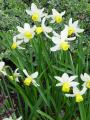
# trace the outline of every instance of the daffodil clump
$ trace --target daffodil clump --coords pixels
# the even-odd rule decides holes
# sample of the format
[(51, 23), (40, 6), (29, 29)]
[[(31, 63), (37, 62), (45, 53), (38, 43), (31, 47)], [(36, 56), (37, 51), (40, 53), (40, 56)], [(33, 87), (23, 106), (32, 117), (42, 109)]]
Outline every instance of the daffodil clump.
[[(64, 16), (66, 12), (64, 11), (59, 13), (56, 9), (52, 9), (52, 14), (48, 15), (49, 14), (44, 12), (44, 8), (40, 9), (33, 3), (31, 5), (31, 9), (27, 9), (26, 12), (27, 14), (31, 16), (31, 19), (34, 23), (34, 25), (32, 27), (29, 23), (25, 23), (24, 26), (24, 27), (17, 26), (17, 31), (18, 29), (19, 34), (15, 35), (13, 39), (13, 42), (11, 48), (14, 49), (18, 48), (19, 49), (25, 49), (20, 45), (27, 43), (33, 39), (34, 37), (39, 35), (40, 34), (44, 33), (46, 37), (52, 41), (55, 45), (55, 46), (50, 48), (50, 50), (54, 52), (55, 51), (61, 50), (66, 51), (70, 49), (70, 43), (78, 37), (80, 35), (77, 33), (81, 33), (85, 30), (79, 28), (78, 21), (79, 20), (72, 22), (72, 18), (70, 18), (69, 23), (68, 25), (65, 25), (64, 29), (59, 32), (61, 33), (57, 33), (54, 29), (53, 30), (51, 26), (46, 26), (46, 23), (47, 21), (51, 23), (52, 24), (56, 23), (57, 24), (62, 24), (63, 21), (64, 23)], [(38, 24), (35, 23), (37, 23), (38, 21)]]
[[(37, 99), (39, 94), (42, 96), (47, 105), (48, 105), (47, 99), (45, 98), (44, 93), (45, 93), (49, 90), (53, 90), (51, 82), (45, 81), (45, 87), (48, 86), (48, 90), (46, 90), (43, 93), (42, 90), (44, 82), (43, 84), (42, 79), (43, 73), (46, 80), (47, 76), (51, 78), (53, 77), (54, 85), (55, 89), (59, 89), (55, 87), (59, 87), (60, 90), (61, 88), (61, 92), (64, 93), (65, 97), (74, 97), (76, 102), (78, 103), (83, 101), (84, 100), (84, 96), (86, 93), (89, 88), (90, 90), (90, 76), (86, 73), (82, 74), (81, 72), (78, 76), (78, 65), (76, 66), (75, 64), (75, 67), (77, 67), (74, 72), (72, 67), (74, 63), (73, 58), (74, 58), (72, 55), (75, 48), (73, 47), (74, 43), (78, 46), (78, 41), (74, 41), (80, 38), (80, 33), (84, 32), (84, 29), (79, 28), (79, 22), (78, 20), (74, 21), (74, 17), (73, 20), (71, 17), (68, 21), (70, 22), (64, 24), (66, 11), (62, 12), (53, 8), (50, 14), (46, 13), (44, 8), (38, 8), (33, 2), (31, 5), (31, 9), (27, 9), (26, 12), (29, 16), (31, 21), (25, 23), (21, 26), (17, 26), (17, 34), (14, 34), (12, 41), (12, 44), (10, 44), (10, 49), (12, 52), (14, 54), (9, 57), (13, 58), (17, 57), (17, 58), (15, 62), (17, 67), (13, 70), (11, 70), (3, 61), (0, 61), (0, 75), (4, 76), (9, 79), (11, 83), (13, 83), (17, 86), (21, 87), (22, 92), (21, 90), (20, 92), (24, 97), (28, 103), (30, 105), (28, 105), (31, 109), (30, 111), (35, 109), (40, 101), (41, 101), (41, 97), (38, 101), (34, 107), (33, 108), (34, 103), (32, 99), (31, 101), (28, 100), (33, 98), (29, 97), (28, 98), (30, 92), (29, 91), (31, 88), (33, 95), (33, 91), (38, 90), (38, 92), (35, 91), (36, 96), (35, 100)], [(57, 76), (55, 71), (53, 70), (54, 66), (57, 70), (56, 66), (52, 65), (53, 64), (59, 63), (60, 62), (60, 66), (62, 66), (66, 68), (64, 69), (58, 69), (61, 71), (60, 76)], [(52, 62), (48, 61), (48, 54), (42, 51), (43, 47), (45, 49), (45, 47), (50, 48), (49, 49), (50, 61), (54, 54), (59, 57), (55, 58), (57, 59), (52, 59)], [(45, 53), (45, 58), (46, 62), (45, 66), (45, 70), (39, 57), (42, 59), (42, 60), (44, 64), (44, 59), (43, 61), (42, 57)], [(13, 120), (12, 116), (8, 117), (10, 118), (5, 118), (2, 120)], [(33, 55), (34, 50), (30, 50), (34, 47), (36, 47), (35, 49), (36, 54)], [(70, 62), (71, 66), (67, 65), (66, 64), (70, 58)], [(52, 99), (55, 108), (56, 110), (56, 106), (54, 102), (52, 97), (49, 99)], [(25, 57), (20, 58), (18, 54)], [(20, 120), (23, 118), (21, 117), (20, 117), (16, 119)], [(32, 60), (28, 59), (29, 57), (28, 58), (29, 55), (31, 55), (30, 56)], [(31, 68), (28, 66), (31, 61)], [(25, 106), (28, 111), (28, 108), (25, 102)], [(39, 54), (40, 51), (40, 54), (38, 58), (38, 56), (34, 56)], [(59, 58), (60, 58), (61, 62), (60, 60), (59, 62), (57, 58)], [(50, 66), (46, 63), (50, 62)], [(24, 90), (26, 91), (25, 96), (24, 95)], [(44, 47), (44, 41), (46, 46)], [(35, 69), (32, 69), (34, 65)], [(54, 80), (58, 80), (58, 83), (56, 84), (57, 81)], [(41, 49), (38, 50), (39, 46)], [(70, 53), (68, 58), (68, 53)], [(51, 71), (49, 72), (49, 67)], [(44, 73), (46, 70), (46, 74), (44, 74)], [(27, 48), (29, 48), (30, 47), (29, 51)], [(37, 64), (40, 63), (40, 66)], [(53, 73), (51, 75), (50, 72), (51, 72)], [(19, 91), (19, 88), (16, 90)], [(33, 90), (32, 90), (33, 87), (35, 89)], [(49, 44), (47, 47), (47, 43)], [(31, 53), (30, 54), (26, 55), (28, 54), (27, 53)], [(9, 69), (9, 73), (8, 71), (7, 69)], [(35, 61), (38, 60), (38, 62)], [(41, 69), (38, 68), (41, 67)], [(48, 94), (50, 94), (49, 91)], [(62, 58), (63, 55), (63, 60)], [(66, 72), (69, 71), (71, 72)], [(41, 74), (39, 73), (42, 72)], [(34, 113), (33, 111), (32, 114)]]
[[(78, 24), (78, 20), (73, 22), (72, 18), (69, 19), (69, 21), (68, 25), (65, 24), (63, 29), (58, 33), (50, 26), (47, 26), (46, 23), (47, 21), (51, 23), (52, 25), (55, 24), (62, 24), (63, 21), (64, 23), (64, 16), (66, 12), (65, 11), (58, 13), (60, 12), (55, 9), (52, 9), (52, 14), (48, 15), (49, 14), (44, 12), (44, 8), (40, 9), (33, 3), (31, 5), (31, 9), (27, 9), (26, 12), (29, 16), (30, 14), (31, 19), (34, 23), (34, 25), (32, 27), (29, 23), (25, 23), (24, 26), (24, 27), (17, 26), (17, 31), (18, 29), (19, 34), (15, 35), (13, 38), (13, 43), (11, 47), (13, 49), (17, 49), (15, 48), (22, 49), (26, 49), (20, 46), (23, 44), (25, 44), (32, 40), (35, 36), (38, 37), (38, 35), (43, 34), (55, 44), (55, 46), (50, 48), (50, 51), (55, 52), (60, 50), (67, 51), (71, 48), (70, 43), (78, 37), (79, 37), (79, 33), (81, 33), (85, 30), (80, 28)], [(76, 98), (76, 102), (80, 102), (83, 101), (83, 96), (82, 96), (90, 86), (90, 77), (85, 73), (83, 76), (81, 73), (81, 78), (84, 82), (82, 91), (81, 89), (80, 91), (77, 86), (78, 86), (79, 83), (74, 80), (77, 79), (78, 76), (70, 76), (66, 73), (65, 72), (62, 76), (62, 77), (55, 76), (55, 80), (56, 79), (61, 83), (56, 84), (56, 86), (61, 86), (62, 88), (62, 92), (64, 92), (66, 97), (74, 97)], [(29, 86), (32, 84), (37, 87), (39, 86), (35, 80), (36, 77), (37, 79), (38, 73), (39, 72), (32, 73), (34, 74), (29, 75), (26, 69), (23, 69), (23, 71), (26, 77), (23, 82), (25, 84), (23, 85)], [(19, 81), (17, 77), (20, 75), (16, 75), (16, 79), (17, 83)], [(72, 89), (72, 94), (69, 94), (69, 93)], [(39, 24), (36, 24), (37, 23)]]
[[(52, 13), (49, 15), (47, 12), (46, 14), (44, 8), (41, 9), (37, 7), (33, 2), (31, 5), (31, 9), (27, 9), (26, 12), (30, 17), (31, 18), (31, 22), (29, 23), (24, 23), (24, 25), (22, 26), (17, 26), (17, 28), (18, 34), (14, 35), (13, 38), (12, 42), (11, 49), (15, 50), (16, 49), (21, 49), (22, 51), (26, 49), (27, 48), (25, 48), (27, 44), (32, 46), (32, 42), (30, 41), (33, 41), (40, 36), (41, 37), (43, 42), (46, 42), (42, 39), (47, 38), (49, 42), (50, 40), (49, 45), (52, 41), (52, 45), (54, 42), (54, 46), (51, 45), (49, 46), (50, 52), (51, 55), (53, 51), (54, 52), (59, 51), (59, 52), (63, 51), (63, 53), (71, 49), (71, 42), (73, 45), (73, 41), (77, 39), (78, 38), (79, 40), (79, 33), (81, 33), (85, 30), (80, 28), (78, 24), (80, 22), (77, 20), (73, 22), (73, 19), (71, 18), (69, 19), (69, 23), (65, 24), (64, 27), (57, 29), (54, 27), (50, 27), (57, 24), (58, 25), (62, 25), (62, 21), (64, 23), (65, 18), (64, 17), (66, 13), (65, 11), (61, 12), (60, 10), (60, 12), (55, 9), (52, 9)], [(65, 94), (66, 97), (75, 97), (75, 101), (78, 102), (78, 103), (83, 101), (84, 99), (83, 95), (85, 94), (88, 89), (90, 89), (90, 76), (86, 73), (79, 75), (81, 76), (74, 75), (70, 76), (65, 72), (61, 75), (63, 76), (54, 76), (53, 74), (53, 80), (54, 78), (60, 82), (56, 84), (57, 87), (61, 87), (61, 91)], [(23, 81), (23, 85), (26, 87), (30, 87), (32, 85), (39, 89), (41, 81), (38, 85), (38, 81), (35, 79), (38, 79), (38, 75), (39, 75), (38, 71), (37, 71), (33, 73), (31, 72), (30, 74), (30, 69), (24, 68), (21, 69), (17, 68), (16, 67), (15, 71), (12, 71), (12, 74), (8, 74), (7, 69), (5, 65), (5, 62), (1, 61), (0, 64), (0, 75), (5, 75), (3, 76), (8, 77), (9, 80), (16, 82), (15, 84), (19, 84), (21, 79)], [(78, 81), (78, 77), (80, 77), (83, 83), (82, 86)], [(8, 118), (2, 119), (5, 120), (13, 120), (13, 118), (11, 116)], [(23, 118), (21, 117), (16, 120), (20, 120)], [(33, 22), (33, 26), (32, 24), (29, 24)], [(50, 26), (49, 24), (50, 22)]]

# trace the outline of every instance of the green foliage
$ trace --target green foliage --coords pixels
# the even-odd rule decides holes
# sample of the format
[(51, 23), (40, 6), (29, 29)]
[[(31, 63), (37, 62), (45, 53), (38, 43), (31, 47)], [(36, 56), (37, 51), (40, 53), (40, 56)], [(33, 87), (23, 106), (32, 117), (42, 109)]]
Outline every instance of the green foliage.
[(1, 11), (0, 9), (0, 30), (6, 31), (15, 29), (15, 26), (22, 24), (27, 21), (27, 16), (25, 12), (25, 10), (27, 6), (27, 5), (22, 2), (21, 0), (16, 0), (18, 1), (14, 0), (2, 0), (0, 3), (1, 4), (0, 7)]

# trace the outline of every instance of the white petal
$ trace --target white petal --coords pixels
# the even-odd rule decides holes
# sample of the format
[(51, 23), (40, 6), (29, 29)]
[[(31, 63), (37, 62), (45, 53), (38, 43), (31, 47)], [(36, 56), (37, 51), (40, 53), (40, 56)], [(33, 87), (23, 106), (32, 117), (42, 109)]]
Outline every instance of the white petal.
[(59, 15), (60, 15), (58, 11), (56, 9), (52, 9), (52, 12), (54, 16)]
[(69, 80), (69, 77), (67, 73), (64, 73), (62, 76), (63, 81), (66, 82)]
[(51, 37), (46, 33), (48, 32), (44, 32), (45, 36), (50, 39), (52, 39), (52, 37)]
[(73, 93), (76, 94), (80, 92), (80, 90), (76, 87), (73, 88)]
[(36, 29), (36, 25), (34, 25), (31, 29), (32, 32), (33, 30), (33, 33)]
[(75, 87), (80, 84), (77, 82), (71, 82), (70, 85), (71, 87)]
[(24, 38), (23, 42), (24, 41), (26, 43), (30, 42), (29, 41), (29, 39), (28, 38)]
[(86, 79), (90, 79), (90, 75), (89, 75), (86, 73), (84, 73), (84, 75)]
[(60, 38), (60, 35), (54, 31), (53, 30), (53, 35), (56, 37)]
[(38, 74), (38, 72), (34, 72), (36, 73), (31, 74), (32, 79), (33, 78), (37, 78)]
[(54, 36), (53, 35), (52, 40), (55, 44), (59, 44), (60, 40), (60, 38)]
[(26, 12), (28, 15), (32, 15), (32, 11), (30, 10), (26, 10)]
[(75, 28), (78, 26), (78, 20), (74, 22), (73, 25)]
[(21, 120), (22, 119), (21, 115), (17, 120)]
[(36, 12), (37, 8), (37, 7), (33, 2), (31, 5), (31, 10)]
[(58, 76), (54, 76), (54, 78), (61, 82), (62, 80), (62, 78)]
[(13, 119), (7, 118), (2, 119), (5, 120), (11, 120)]
[(0, 64), (0, 70), (2, 70), (5, 65), (5, 63), (1, 61)]
[(17, 74), (19, 69), (20, 68), (17, 68), (14, 73)]
[(64, 12), (61, 12), (60, 14), (62, 17), (65, 13), (65, 10)]
[(44, 8), (40, 9), (39, 8), (39, 12), (40, 18), (45, 17), (43, 16), (47, 17), (47, 13), (43, 13), (44, 9)]
[(68, 30), (67, 29), (63, 29), (65, 30), (61, 31), (61, 40), (66, 40), (68, 36)]
[(85, 94), (85, 93), (87, 90), (88, 89), (84, 86), (82, 90), (80, 92), (81, 95)]
[(70, 18), (69, 21), (69, 26), (73, 25), (72, 24), (72, 18)]
[(66, 97), (74, 97), (76, 95), (72, 94), (65, 94)]
[(49, 49), (52, 51), (55, 51), (60, 50), (59, 46), (57, 45)]
[(52, 28), (48, 26), (47, 28), (46, 26), (46, 32), (48, 33), (52, 32)]
[(86, 80), (83, 74), (81, 74), (80, 77), (82, 80), (83, 81), (85, 82)]
[(14, 80), (17, 82), (19, 82), (19, 79), (17, 78)]
[(76, 37), (71, 37), (66, 39), (68, 40), (66, 41), (72, 41), (76, 39)]
[(53, 17), (53, 15), (47, 15), (47, 17), (48, 19)]
[(30, 25), (27, 23), (24, 24), (24, 29), (27, 31), (31, 30), (30, 29)]
[(86, 87), (86, 82), (85, 82), (81, 85), (84, 87)]
[(76, 31), (75, 34), (77, 37), (81, 37), (80, 36)]
[(13, 42), (16, 42), (16, 36), (13, 37)]
[(6, 71), (0, 71), (5, 77), (7, 75)]
[(29, 75), (26, 69), (23, 69), (24, 74), (28, 77), (29, 77)]
[(18, 31), (21, 33), (25, 32), (24, 31), (24, 29), (22, 27), (18, 26), (17, 27)]
[(17, 45), (21, 45), (19, 44), (23, 43), (23, 40), (19, 40), (21, 41), (17, 41)]
[(59, 87), (57, 86), (62, 86), (63, 83), (57, 83), (56, 86)]
[(40, 86), (38, 83), (37, 85), (37, 83), (34, 79), (32, 82), (35, 87)]
[(78, 77), (76, 76), (71, 76), (69, 79), (70, 82), (76, 79)]
[(76, 30), (79, 34), (80, 33), (84, 32), (84, 29), (77, 28)]
[(23, 33), (25, 32), (21, 33), (15, 36), (16, 38), (13, 39), (23, 39), (24, 38)]
[(55, 23), (55, 20), (54, 19), (49, 22), (51, 23)]
[(39, 11), (43, 12), (44, 10), (44, 8), (43, 8)]
[(21, 49), (23, 50), (26, 49), (20, 46), (18, 46), (18, 49)]
[(90, 80), (90, 76), (86, 73), (85, 72), (83, 76), (81, 73), (81, 76), (80, 76), (83, 81), (85, 81)]

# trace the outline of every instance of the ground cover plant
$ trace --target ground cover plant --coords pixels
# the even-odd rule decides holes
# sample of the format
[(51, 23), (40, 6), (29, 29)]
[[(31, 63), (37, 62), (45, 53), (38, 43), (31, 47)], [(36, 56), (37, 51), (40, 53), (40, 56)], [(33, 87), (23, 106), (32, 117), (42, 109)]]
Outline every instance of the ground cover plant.
[(89, 27), (90, 9), (90, 5), (89, 1), (85, 0), (77, 1), (79, 0), (74, 0), (70, 1), (66, 0), (58, 1), (60, 0), (52, 0), (47, 2), (46, 0), (42, 1), (33, 1), (25, 0), (21, 1), (11, 0), (0, 0), (0, 14), (1, 18), (0, 25), (0, 45), (1, 43), (0, 51), (0, 119), (3, 120), (90, 120), (90, 100), (89, 102), (90, 94), (90, 47), (90, 38), (89, 34), (90, 32)]

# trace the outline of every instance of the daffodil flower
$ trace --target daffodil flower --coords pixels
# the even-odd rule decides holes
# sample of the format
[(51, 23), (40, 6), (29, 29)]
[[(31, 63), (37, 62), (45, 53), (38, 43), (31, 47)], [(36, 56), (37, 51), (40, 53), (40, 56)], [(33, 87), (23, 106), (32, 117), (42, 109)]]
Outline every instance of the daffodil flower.
[(26, 49), (20, 46), (23, 42), (23, 40), (18, 40), (17, 42), (17, 36), (14, 36), (13, 38), (13, 42), (11, 48), (14, 49), (18, 48), (21, 49)]
[(14, 81), (19, 82), (19, 77), (21, 76), (19, 72), (18, 73), (19, 68), (18, 68), (14, 71), (13, 76), (8, 75), (9, 79), (12, 80), (16, 80)]
[(83, 100), (83, 96), (81, 95), (85, 94), (86, 90), (87, 90), (86, 87), (82, 87), (84, 88), (81, 90), (80, 90), (76, 87), (74, 87), (73, 90), (73, 94), (65, 94), (66, 97), (75, 97), (77, 103), (78, 102), (82, 102)]
[(55, 80), (56, 79), (61, 83), (56, 84), (56, 86), (62, 86), (62, 91), (65, 92), (69, 92), (71, 87), (75, 87), (80, 83), (73, 81), (78, 77), (76, 76), (72, 76), (68, 77), (70, 76), (66, 73), (65, 73), (61, 76), (63, 77), (55, 76)]
[(25, 23), (24, 26), (24, 28), (17, 26), (17, 28), (20, 33), (20, 34), (17, 35), (17, 39), (24, 39), (22, 40), (26, 43), (30, 41), (29, 40), (33, 38), (35, 34), (35, 32), (34, 32), (36, 28), (36, 26), (35, 26), (31, 28), (30, 29), (30, 25), (27, 23)]
[(78, 33), (82, 33), (84, 30), (85, 29), (80, 29), (78, 25), (78, 20), (74, 22), (72, 22), (72, 18), (70, 18), (69, 23), (69, 25), (65, 25), (65, 29), (66, 28), (68, 32), (68, 36), (72, 36), (70, 35), (75, 34), (76, 36), (80, 36), (79, 35)]
[(2, 120), (21, 120), (22, 119), (21, 115), (20, 117), (16, 119), (14, 117), (14, 119), (10, 116), (9, 118), (5, 118)]
[(51, 23), (57, 22), (55, 23), (61, 23), (63, 20), (63, 16), (65, 13), (65, 11), (60, 13), (55, 9), (52, 9), (52, 15), (50, 15), (48, 16), (52, 18)]
[(50, 39), (52, 38), (47, 34), (51, 32), (52, 32), (52, 28), (48, 26), (45, 25), (46, 18), (45, 16), (42, 20), (41, 26), (40, 27), (36, 27), (36, 33), (39, 34), (43, 32), (46, 36), (47, 37)]
[(85, 86), (85, 87), (90, 89), (90, 75), (89, 75), (86, 73), (83, 74), (85, 75), (81, 74), (81, 76), (80, 76), (83, 82), (84, 82), (83, 86)]
[(2, 75), (7, 75), (7, 74), (4, 68), (5, 66), (5, 62), (1, 61), (0, 62), (0, 73), (4, 74)]
[(76, 37), (72, 37), (68, 38), (68, 33), (66, 29), (63, 30), (63, 32), (62, 30), (60, 35), (55, 32), (52, 33), (54, 33), (54, 37), (53, 35), (52, 40), (55, 44), (55, 46), (49, 49), (52, 51), (62, 50), (67, 51), (70, 47), (70, 46), (69, 42), (73, 40), (75, 40)]
[(35, 80), (36, 77), (37, 79), (38, 73), (39, 72), (36, 72), (30, 75), (28, 73), (25, 68), (23, 71), (26, 76), (25, 81), (24, 79), (24, 84), (28, 86), (30, 86), (32, 83), (35, 87), (39, 86)]
[(44, 11), (44, 8), (40, 9), (38, 9), (36, 5), (33, 3), (31, 5), (31, 10), (26, 10), (27, 14), (29, 14), (32, 18), (33, 21), (36, 21), (41, 22), (41, 18), (47, 15), (45, 14), (47, 13), (42, 12)]

